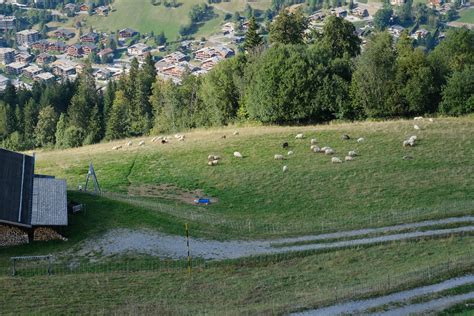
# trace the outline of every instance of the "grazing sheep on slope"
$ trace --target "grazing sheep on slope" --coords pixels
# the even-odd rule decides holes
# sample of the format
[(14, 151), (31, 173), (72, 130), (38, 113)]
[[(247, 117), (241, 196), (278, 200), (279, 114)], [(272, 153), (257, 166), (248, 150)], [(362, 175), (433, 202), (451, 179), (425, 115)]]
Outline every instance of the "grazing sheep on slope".
[(353, 156), (346, 156), (345, 159), (345, 161), (353, 161), (354, 160)]
[(121, 144), (120, 146), (115, 146), (111, 149), (116, 150), (117, 150), (122, 148)]
[(317, 146), (316, 146), (312, 148), (312, 150), (314, 153), (318, 153), (322, 152), (321, 148), (320, 148)]
[(243, 158), (242, 154), (241, 153), (236, 151), (236, 152), (233, 153), (234, 157), (239, 158)]
[(335, 153), (335, 151), (331, 148), (329, 148), (325, 150), (325, 154), (327, 155), (331, 155)]
[(331, 160), (332, 163), (342, 163), (342, 160), (340, 158), (336, 157), (332, 157)]
[(357, 154), (356, 151), (349, 151), (348, 154), (348, 156), (354, 157), (358, 155)]
[(363, 138), (358, 138), (357, 141), (359, 143), (363, 142), (366, 140)]
[(145, 144), (145, 142), (144, 141), (140, 141), (139, 144), (139, 146), (144, 146)]
[(285, 149), (289, 147), (289, 143), (288, 142), (284, 142), (282, 145), (283, 148)]
[(283, 160), (284, 158), (284, 156), (279, 154), (275, 154), (274, 157), (275, 160)]
[(286, 166), (283, 166), (282, 170), (284, 171), (282, 172), (287, 172), (289, 170), (288, 166), (284, 165)]
[(315, 139), (311, 139), (311, 145), (313, 145), (317, 144), (317, 140)]
[(415, 124), (414, 127), (415, 130), (420, 130), (421, 128), (419, 126)]
[(292, 151), (288, 151), (288, 155), (293, 155), (295, 153)]
[(297, 134), (295, 137), (295, 139), (303, 139), (304, 138), (304, 134), (300, 133), (301, 134)]

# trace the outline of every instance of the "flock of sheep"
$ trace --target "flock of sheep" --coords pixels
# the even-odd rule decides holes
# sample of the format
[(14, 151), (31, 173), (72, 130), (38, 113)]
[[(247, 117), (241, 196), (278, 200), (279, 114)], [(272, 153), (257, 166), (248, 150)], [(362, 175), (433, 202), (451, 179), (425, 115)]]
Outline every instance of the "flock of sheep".
[[(349, 162), (354, 160), (359, 154), (354, 150), (349, 151), (347, 155), (345, 155), (344, 159), (334, 156), (336, 152), (333, 148), (328, 146), (322, 147), (318, 147), (318, 142), (314, 137), (310, 141), (310, 146), (309, 148), (312, 153), (318, 153), (331, 156), (331, 162), (335, 164), (343, 163), (343, 161)], [(207, 161), (208, 166), (217, 166), (222, 158), (218, 155), (210, 154)], [(402, 142), (403, 147), (415, 147), (418, 136), (414, 135)], [(165, 145), (170, 142), (171, 137), (162, 136), (158, 136), (151, 139), (151, 143), (160, 142)], [(295, 136), (295, 140), (297, 141), (306, 139), (304, 133), (300, 133)], [(274, 160), (286, 160), (285, 156), (281, 154), (274, 154)], [(177, 134), (173, 137), (179, 141), (185, 141), (185, 135)], [(233, 154), (234, 158), (241, 159), (244, 157), (240, 152), (236, 151)], [(350, 136), (346, 134), (341, 136), (341, 140), (351, 140)], [(282, 144), (283, 149), (289, 149), (289, 144), (287, 141)], [(362, 137), (357, 139), (357, 143), (361, 143), (366, 140)], [(413, 119), (416, 121), (422, 121), (424, 118), (420, 116)], [(125, 144), (129, 147), (133, 146), (133, 142), (131, 140)], [(283, 166), (283, 172), (289, 171), (288, 165)], [(290, 156), (294, 154), (293, 150), (289, 150), (286, 156)], [(137, 146), (145, 146), (145, 141), (140, 141)], [(122, 144), (111, 149), (118, 150), (122, 148)], [(420, 126), (415, 124), (414, 127), (415, 130), (421, 130)], [(234, 131), (233, 134), (235, 136), (239, 135), (239, 131)], [(413, 159), (409, 156), (404, 156), (403, 159)], [(429, 118), (429, 122), (433, 122), (433, 118)], [(226, 138), (225, 135), (221, 137)]]

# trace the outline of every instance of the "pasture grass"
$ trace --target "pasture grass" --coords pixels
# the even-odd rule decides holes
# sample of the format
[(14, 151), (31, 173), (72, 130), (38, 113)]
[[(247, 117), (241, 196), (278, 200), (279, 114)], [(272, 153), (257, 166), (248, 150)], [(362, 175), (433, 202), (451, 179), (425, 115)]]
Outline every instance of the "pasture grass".
[[(248, 222), (252, 225), (279, 225), (293, 228), (286, 230), (295, 235), (314, 233), (318, 227), (329, 226), (338, 230), (387, 225), (406, 222), (474, 213), (474, 166), (470, 161), (474, 155), (472, 136), (474, 132), (474, 117), (436, 119), (433, 123), (421, 122), (422, 130), (414, 131), (412, 121), (363, 122), (299, 127), (276, 127), (272, 126), (201, 129), (186, 133), (186, 142), (178, 142), (173, 137), (170, 143), (165, 145), (150, 142), (151, 137), (134, 139), (135, 145), (116, 151), (111, 147), (121, 144), (126, 144), (126, 140), (59, 151), (37, 152), (37, 172), (67, 179), (70, 188), (76, 188), (80, 184), (84, 185), (89, 163), (93, 163), (101, 186), (105, 191), (139, 194), (144, 190), (149, 199), (178, 205), (172, 216), (186, 218), (188, 212), (195, 212), (222, 220)], [(359, 154), (355, 161), (332, 165), (329, 155), (310, 153), (310, 138), (316, 138), (320, 146), (332, 146), (336, 151), (336, 156), (343, 158), (349, 150), (356, 150)], [(217, 198), (217, 202), (206, 207), (199, 207), (183, 202), (180, 195), (186, 193)], [(294, 154), (281, 161), (273, 160), (274, 154), (287, 154), (281, 145), (286, 140)], [(412, 135), (418, 135), (418, 146), (404, 149), (400, 143)], [(220, 155), (222, 159), (217, 167), (207, 167), (208, 154)], [(303, 140), (295, 140), (294, 135), (303, 131), (307, 137)], [(233, 158), (234, 150), (244, 154), (244, 159)], [(351, 140), (341, 140), (341, 134), (350, 134)], [(138, 140), (146, 140), (145, 147), (137, 147)], [(269, 234), (256, 232), (253, 237), (264, 237)], [(282, 173), (282, 165), (289, 166), (289, 172)], [(366, 142), (356, 143), (357, 137), (364, 137)], [(163, 195), (166, 190), (174, 192), (175, 196)], [(412, 160), (401, 159), (407, 155), (413, 156)], [(233, 130), (239, 130), (239, 135), (233, 136)]]
[(474, 8), (468, 8), (470, 9), (459, 10), (460, 18), (456, 20), (458, 22), (474, 24)]
[[(228, 314), (248, 313), (252, 314), (277, 313), (318, 306), (337, 299), (342, 300), (353, 297), (355, 289), (367, 288), (367, 292), (359, 292), (364, 297), (417, 285), (413, 281), (420, 276), (417, 272), (445, 262), (448, 258), (454, 262), (474, 250), (473, 237), (463, 236), (413, 242), (394, 243), (367, 248), (355, 248), (286, 259), (273, 262), (260, 262), (256, 260), (216, 265), (201, 270), (197, 269), (189, 276), (185, 269), (159, 272), (107, 273), (87, 273), (83, 274), (24, 277), (10, 277), (0, 276), (0, 287), (3, 291), (0, 300), (3, 313), (27, 314), (33, 312), (40, 314), (81, 313), (137, 313), (136, 309), (151, 313), (159, 311), (177, 314), (189, 313)], [(425, 283), (436, 282), (438, 277), (450, 277), (450, 275), (433, 275)], [(472, 265), (469, 269), (457, 272), (463, 273), (472, 271)]]

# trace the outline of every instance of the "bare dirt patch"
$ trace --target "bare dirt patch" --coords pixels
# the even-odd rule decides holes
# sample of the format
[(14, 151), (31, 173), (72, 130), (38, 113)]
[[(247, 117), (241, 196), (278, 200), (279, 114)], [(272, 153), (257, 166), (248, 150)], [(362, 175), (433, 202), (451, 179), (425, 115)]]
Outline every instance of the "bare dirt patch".
[(140, 185), (131, 185), (128, 190), (128, 194), (132, 196), (156, 197), (184, 202), (190, 204), (195, 204), (195, 199), (204, 197), (210, 199), (211, 203), (217, 203), (219, 199), (209, 197), (200, 189), (195, 190), (191, 191), (184, 190), (174, 185), (170, 184), (162, 184), (158, 185), (148, 184), (142, 184)]

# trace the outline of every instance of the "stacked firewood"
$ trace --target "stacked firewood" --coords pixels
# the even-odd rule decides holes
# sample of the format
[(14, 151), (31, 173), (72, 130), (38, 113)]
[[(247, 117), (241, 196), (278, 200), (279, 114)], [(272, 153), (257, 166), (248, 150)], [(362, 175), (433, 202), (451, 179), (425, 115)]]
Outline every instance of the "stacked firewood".
[(15, 227), (0, 225), (0, 247), (13, 246), (17, 245), (26, 244), (29, 242), (28, 236), (29, 235), (19, 228)]
[(54, 229), (45, 227), (39, 227), (34, 230), (34, 241), (45, 241), (58, 240), (67, 241), (67, 238), (64, 237), (55, 231)]

